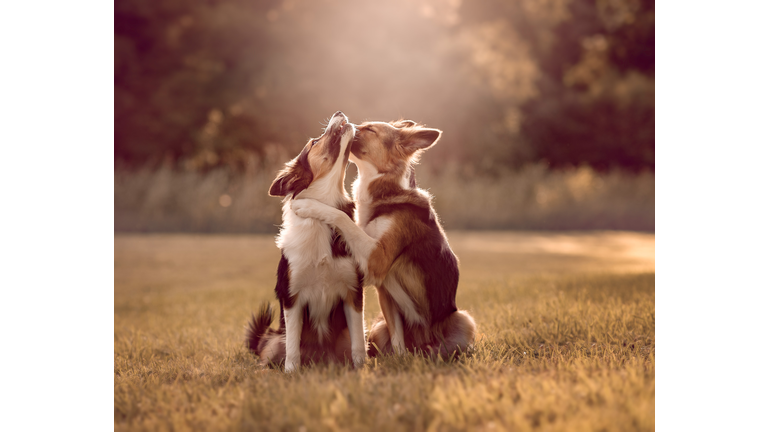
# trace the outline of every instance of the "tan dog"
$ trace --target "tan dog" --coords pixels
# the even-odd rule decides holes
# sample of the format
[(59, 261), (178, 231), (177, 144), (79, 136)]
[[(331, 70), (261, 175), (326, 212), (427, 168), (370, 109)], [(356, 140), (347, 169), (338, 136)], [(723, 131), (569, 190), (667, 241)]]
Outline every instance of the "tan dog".
[(277, 274), (276, 295), (280, 303), (280, 325), (278, 330), (271, 329), (272, 311), (268, 304), (262, 307), (258, 315), (252, 318), (246, 337), (246, 345), (259, 356), (263, 364), (277, 364), (285, 360), (285, 371), (290, 372), (299, 367), (302, 361), (353, 360), (356, 365), (362, 364), (366, 357), (365, 331), (362, 312), (363, 304), (362, 273), (348, 251), (344, 242), (335, 229), (315, 219), (305, 219), (298, 216), (290, 209), (293, 198), (310, 198), (345, 215), (351, 224), (354, 205), (344, 188), (344, 179), (355, 128), (343, 113), (337, 112), (331, 119), (323, 135), (309, 141), (299, 155), (288, 163), (272, 184), (269, 192), (270, 196), (285, 196), (283, 208), (283, 223), (276, 242), (282, 253)]
[[(427, 193), (416, 187), (414, 164), (421, 152), (435, 144), (441, 135), (441, 130), (425, 128), (411, 121), (367, 122), (360, 125), (352, 146), (351, 160), (357, 165), (359, 174), (354, 186), (357, 225), (343, 212), (314, 200), (302, 199), (293, 201), (292, 207), (299, 216), (316, 218), (339, 229), (359, 266), (364, 269), (366, 285), (375, 285), (384, 317), (372, 326), (369, 338), (382, 352), (424, 351), (434, 354), (451, 355), (456, 349), (465, 350), (474, 339), (476, 328), (473, 318), (466, 312), (456, 309), (455, 298), (459, 279), (458, 262), (450, 247)], [(376, 349), (371, 345), (368, 355), (375, 355)]]

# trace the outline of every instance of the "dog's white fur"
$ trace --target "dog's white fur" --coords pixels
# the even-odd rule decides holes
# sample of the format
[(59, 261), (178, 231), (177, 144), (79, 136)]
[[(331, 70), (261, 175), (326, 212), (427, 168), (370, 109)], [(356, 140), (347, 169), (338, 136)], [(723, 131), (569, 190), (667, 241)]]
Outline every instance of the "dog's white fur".
[[(321, 205), (316, 201), (304, 199), (287, 202), (289, 212), (294, 212), (300, 215), (316, 217), (318, 222), (337, 227), (342, 232), (346, 242), (350, 245), (349, 249), (360, 268), (366, 269), (368, 265), (368, 258), (376, 247), (380, 237), (390, 229), (392, 222), (387, 216), (380, 217), (369, 223), (371, 211), (369, 204), (373, 201), (368, 194), (368, 184), (379, 177), (374, 167), (367, 162), (354, 159), (354, 163), (358, 164), (359, 174), (353, 185), (353, 191), (356, 203), (355, 221), (350, 220), (342, 213), (327, 206)], [(415, 311), (415, 307), (408, 296), (397, 283), (394, 278), (388, 277), (387, 286), (395, 288), (390, 294), (404, 305), (403, 309), (407, 317), (420, 324), (424, 319)], [(398, 316), (391, 328), (393, 332), (392, 345), (398, 352), (405, 352), (403, 326)], [(355, 155), (350, 155), (351, 160)]]
[[(285, 372), (295, 371), (300, 365), (300, 342), (303, 323), (303, 310), (305, 305), (309, 305), (310, 317), (321, 338), (328, 331), (327, 318), (339, 297), (345, 298), (349, 289), (357, 284), (356, 266), (352, 258), (333, 258), (331, 246), (331, 231), (326, 224), (315, 219), (299, 217), (291, 208), (292, 198), (287, 196), (283, 205), (283, 225), (276, 242), (290, 264), (291, 284), (291, 294), (296, 296), (295, 305), (285, 310), (286, 344)], [(331, 206), (342, 203), (347, 191), (338, 187), (346, 168), (346, 161), (342, 157), (355, 134), (354, 127), (347, 129), (341, 138), (340, 155), (330, 173), (311, 183), (309, 187), (298, 194), (295, 198), (310, 198)], [(363, 364), (366, 358), (365, 330), (362, 312), (358, 312), (345, 302), (344, 311), (350, 333), (352, 357), (356, 366)], [(329, 128), (342, 121), (342, 117), (333, 117)]]

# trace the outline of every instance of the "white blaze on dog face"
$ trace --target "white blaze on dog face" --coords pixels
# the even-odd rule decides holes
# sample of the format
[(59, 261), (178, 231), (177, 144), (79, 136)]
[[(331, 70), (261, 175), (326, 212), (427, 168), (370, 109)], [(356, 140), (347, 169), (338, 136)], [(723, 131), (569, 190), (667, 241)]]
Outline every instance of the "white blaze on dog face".
[(286, 168), (280, 172), (270, 188), (269, 195), (274, 196), (285, 196), (292, 193), (294, 197), (306, 189), (313, 183), (325, 177), (332, 172), (340, 175), (343, 184), (344, 173), (351, 149), (350, 142), (355, 133), (355, 127), (348, 123), (347, 117), (340, 111), (333, 115), (321, 137), (310, 139), (296, 158), (286, 164)]
[(442, 131), (421, 126), (410, 120), (402, 120), (394, 122), (366, 122), (358, 126), (358, 131), (352, 144), (352, 161), (359, 165), (364, 165), (357, 162), (366, 162), (372, 165), (381, 173), (397, 172), (404, 169), (406, 163), (417, 157), (423, 151), (435, 144), (441, 136)]
[(343, 113), (339, 111), (332, 117), (323, 133), (320, 137), (310, 140), (306, 146), (309, 164), (316, 179), (320, 179), (339, 166), (345, 167), (349, 157), (350, 148), (349, 144), (355, 132), (354, 126), (348, 123), (348, 119)]

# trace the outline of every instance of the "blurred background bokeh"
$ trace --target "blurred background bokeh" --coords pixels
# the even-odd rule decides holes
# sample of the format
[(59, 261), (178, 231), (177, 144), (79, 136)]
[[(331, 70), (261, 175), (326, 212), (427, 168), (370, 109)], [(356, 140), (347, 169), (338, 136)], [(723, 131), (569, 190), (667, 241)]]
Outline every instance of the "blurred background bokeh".
[[(445, 131), (440, 143), (425, 154), (416, 173), (420, 184), (435, 196), (435, 207), (447, 229), (603, 229), (654, 230), (655, 89), (654, 2), (643, 0), (398, 0), (385, 1), (304, 0), (206, 0), (117, 0), (115, 4), (115, 231), (275, 232), (280, 222), (280, 199), (267, 196), (268, 187), (281, 165), (296, 155), (309, 137), (319, 135), (324, 120), (340, 109), (353, 121), (411, 119)], [(351, 164), (348, 181), (356, 174)]]

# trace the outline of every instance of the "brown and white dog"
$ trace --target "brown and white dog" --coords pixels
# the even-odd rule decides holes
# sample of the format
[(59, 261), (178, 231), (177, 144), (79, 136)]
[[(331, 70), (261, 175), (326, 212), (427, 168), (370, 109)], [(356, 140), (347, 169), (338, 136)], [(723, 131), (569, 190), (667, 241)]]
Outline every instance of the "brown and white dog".
[[(414, 164), (422, 152), (436, 143), (442, 131), (424, 127), (408, 120), (394, 122), (367, 122), (360, 125), (352, 146), (351, 160), (357, 165), (359, 175), (353, 187), (357, 206), (356, 225), (344, 212), (313, 199), (293, 200), (292, 207), (299, 216), (315, 218), (338, 228), (357, 262), (365, 272), (365, 284), (376, 286), (383, 315), (373, 325), (368, 339), (382, 352), (423, 351), (430, 354), (451, 355), (456, 349), (465, 350), (474, 340), (476, 328), (473, 318), (466, 312), (457, 309), (455, 299), (459, 278), (458, 261), (451, 249), (427, 193), (416, 187)], [(371, 344), (368, 355), (375, 356), (376, 350)]]
[(336, 112), (330, 121), (321, 137), (309, 141), (299, 155), (288, 163), (271, 185), (269, 192), (270, 196), (284, 196), (283, 223), (276, 242), (283, 255), (278, 267), (275, 291), (280, 304), (280, 324), (277, 330), (271, 329), (272, 311), (268, 304), (263, 306), (257, 316), (253, 316), (246, 334), (246, 346), (259, 356), (263, 364), (277, 364), (285, 360), (285, 372), (297, 370), (302, 361), (340, 361), (351, 360), (358, 366), (366, 359), (365, 331), (362, 312), (363, 304), (362, 274), (342, 239), (333, 227), (314, 219), (298, 217), (291, 208), (292, 199), (309, 198), (343, 214), (352, 223), (354, 205), (344, 187), (344, 179), (355, 129), (342, 112)]

